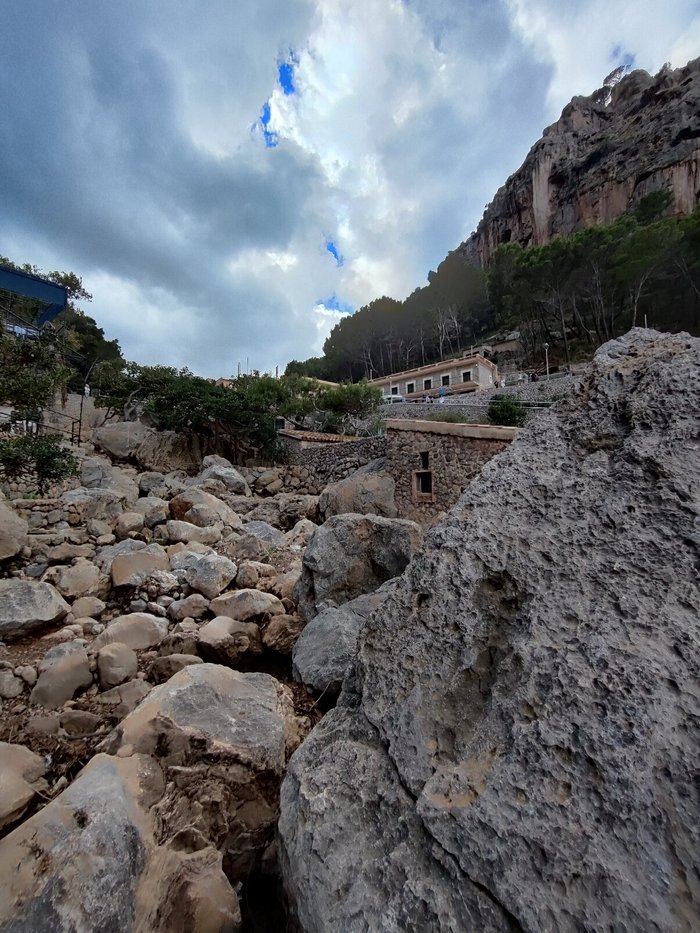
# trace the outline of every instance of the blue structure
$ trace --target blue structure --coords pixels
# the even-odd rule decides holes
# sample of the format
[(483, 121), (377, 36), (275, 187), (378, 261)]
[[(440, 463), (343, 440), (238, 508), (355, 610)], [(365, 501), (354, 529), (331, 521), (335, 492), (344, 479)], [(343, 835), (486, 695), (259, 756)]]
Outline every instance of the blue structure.
[(35, 325), (40, 328), (56, 317), (67, 306), (67, 288), (37, 276), (0, 265), (0, 289), (23, 297), (35, 299), (48, 306), (40, 311), (36, 318)]

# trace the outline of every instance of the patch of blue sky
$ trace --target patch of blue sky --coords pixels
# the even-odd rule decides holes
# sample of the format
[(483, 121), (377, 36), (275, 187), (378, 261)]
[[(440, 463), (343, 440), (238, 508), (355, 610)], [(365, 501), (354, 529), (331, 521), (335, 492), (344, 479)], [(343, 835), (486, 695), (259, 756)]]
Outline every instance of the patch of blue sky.
[(622, 45), (618, 43), (613, 49), (611, 55), (611, 60), (621, 66), (631, 69), (635, 63), (636, 59), (635, 55), (625, 51)]
[(275, 148), (278, 144), (278, 135), (269, 129), (269, 126), (271, 115), (269, 102), (266, 102), (262, 107), (260, 119), (260, 125), (263, 135), (266, 148)]
[(344, 258), (340, 252), (336, 244), (331, 240), (327, 240), (325, 247), (327, 252), (333, 257), (335, 261), (337, 266), (340, 267), (344, 264)]
[(326, 309), (337, 311), (344, 314), (350, 314), (354, 313), (355, 309), (352, 305), (338, 298), (334, 292), (332, 295), (318, 300), (318, 304), (323, 305)]
[(299, 61), (298, 57), (294, 50), (290, 48), (288, 57), (285, 61), (278, 64), (278, 76), (279, 84), (282, 89), (284, 94), (288, 96), (293, 95), (297, 89), (294, 82), (294, 70)]

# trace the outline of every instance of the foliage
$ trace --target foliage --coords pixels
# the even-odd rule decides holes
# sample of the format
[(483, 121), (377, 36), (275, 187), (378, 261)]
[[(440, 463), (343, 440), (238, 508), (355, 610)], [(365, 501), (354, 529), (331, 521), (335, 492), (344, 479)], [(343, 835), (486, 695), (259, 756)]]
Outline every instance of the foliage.
[(543, 344), (548, 343), (550, 363), (570, 362), (579, 357), (589, 355), (599, 344), (644, 323), (665, 330), (700, 330), (700, 208), (688, 217), (662, 217), (670, 201), (667, 192), (654, 192), (639, 203), (633, 215), (621, 217), (613, 224), (588, 228), (543, 246), (524, 249), (515, 243), (498, 247), (488, 274), (489, 296), (500, 326), (519, 329), (529, 362), (541, 366), (544, 361)]
[(7, 436), (0, 438), (0, 472), (7, 481), (24, 481), (34, 484), (39, 494), (43, 495), (51, 485), (77, 473), (78, 469), (77, 461), (71, 452), (60, 445), (60, 438), (56, 436), (27, 436), (15, 437)]
[(385, 296), (340, 319), (325, 342), (323, 357), (289, 363), (287, 373), (335, 380), (373, 378), (457, 355), (480, 343), (497, 329), (520, 331), (527, 366), (544, 367), (543, 343), (549, 343), (552, 364), (590, 357), (596, 346), (644, 322), (661, 329), (700, 332), (700, 207), (688, 217), (667, 216), (672, 197), (668, 191), (658, 189), (640, 200), (632, 212), (611, 224), (587, 228), (543, 246), (523, 248), (517, 243), (503, 243), (497, 250), (487, 271), (470, 267), (459, 250), (450, 253), (425, 285), (401, 302)]
[[(55, 332), (61, 343), (64, 359), (75, 371), (71, 374), (69, 388), (80, 393), (94, 365), (100, 361), (124, 363), (118, 341), (106, 340), (103, 329), (98, 326), (95, 320), (77, 306), (76, 302), (90, 302), (93, 296), (84, 288), (81, 278), (75, 272), (55, 271), (45, 273), (32, 263), (17, 264), (0, 255), (0, 263), (16, 270), (45, 278), (66, 288), (68, 299), (67, 307), (49, 324), (50, 330)], [(16, 318), (29, 324), (34, 323), (41, 306), (39, 302), (0, 290), (0, 304), (5, 311), (10, 313), (11, 321)]]
[(0, 328), (0, 402), (10, 405), (22, 419), (39, 421), (40, 412), (50, 404), (56, 392), (65, 386), (72, 371), (64, 364), (61, 345), (55, 334), (49, 331), (44, 331), (33, 337), (18, 337)]
[(414, 291), (403, 303), (388, 297), (379, 298), (351, 315), (343, 317), (333, 329), (325, 343), (323, 357), (310, 359), (304, 362), (291, 361), (285, 373), (303, 375), (339, 381), (372, 378), (454, 355), (467, 347), (492, 321), (486, 290), (486, 276), (484, 272), (469, 266), (459, 252), (455, 251), (448, 256), (435, 272), (429, 273), (429, 284)]
[(487, 416), (490, 423), (497, 425), (512, 426), (520, 426), (524, 424), (526, 416), (526, 409), (520, 402), (511, 396), (495, 396), (492, 400), (489, 405)]
[(468, 423), (468, 419), (462, 412), (451, 410), (440, 410), (426, 416), (426, 420), (448, 423)]

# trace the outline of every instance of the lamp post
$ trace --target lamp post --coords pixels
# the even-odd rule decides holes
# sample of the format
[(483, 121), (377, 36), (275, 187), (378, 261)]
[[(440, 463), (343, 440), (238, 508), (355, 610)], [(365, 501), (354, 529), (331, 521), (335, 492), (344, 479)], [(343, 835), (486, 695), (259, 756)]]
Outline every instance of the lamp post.
[(547, 380), (549, 380), (549, 367), (548, 352), (549, 344), (544, 342), (543, 346), (545, 353), (546, 375)]

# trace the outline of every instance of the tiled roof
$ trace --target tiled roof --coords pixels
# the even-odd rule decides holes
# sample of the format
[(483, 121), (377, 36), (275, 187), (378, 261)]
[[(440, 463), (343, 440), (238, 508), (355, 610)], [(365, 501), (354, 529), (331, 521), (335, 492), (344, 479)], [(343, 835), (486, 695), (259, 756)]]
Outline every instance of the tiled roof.
[(358, 441), (362, 439), (355, 436), (326, 434), (324, 433), (298, 430), (294, 429), (286, 429), (279, 431), (280, 435), (287, 436), (302, 441), (318, 443), (329, 443), (329, 444)]

